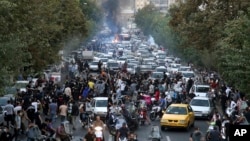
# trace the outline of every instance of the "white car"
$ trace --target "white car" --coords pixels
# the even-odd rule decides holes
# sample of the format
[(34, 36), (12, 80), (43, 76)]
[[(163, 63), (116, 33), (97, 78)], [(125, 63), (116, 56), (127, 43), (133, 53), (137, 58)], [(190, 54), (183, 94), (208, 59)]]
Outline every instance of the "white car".
[(190, 106), (191, 106), (195, 114), (195, 117), (206, 118), (210, 119), (212, 116), (214, 112), (215, 107), (211, 99), (207, 97), (194, 97), (190, 102)]
[(192, 71), (182, 71), (180, 72), (182, 75), (182, 79), (184, 82), (188, 81), (189, 78), (192, 78), (190, 79), (195, 80), (195, 73)]
[(93, 71), (98, 71), (98, 65), (99, 61), (94, 61), (89, 64), (89, 69)]
[(21, 80), (23, 81), (16, 81), (15, 86), (13, 87), (15, 87), (21, 91), (22, 92), (27, 92), (27, 89), (26, 88), (29, 83), (29, 81), (25, 80)]
[(124, 64), (127, 60), (127, 58), (125, 57), (121, 57), (117, 59), (117, 63), (122, 64)]
[(160, 80), (164, 79), (163, 78), (163, 73), (161, 72), (152, 72), (152, 73), (148, 79), (148, 80), (152, 80), (153, 81), (157, 79)]
[(191, 71), (191, 67), (189, 66), (180, 66), (179, 71), (178, 69), (179, 72), (186, 71)]
[(160, 67), (156, 67), (155, 71), (158, 72), (164, 73), (164, 71), (166, 75), (169, 75), (168, 71), (167, 73), (167, 68), (163, 66), (158, 66)]
[(139, 72), (139, 66), (136, 64), (132, 63), (128, 63), (127, 67), (127, 71), (131, 74), (135, 74), (135, 73)]
[(98, 61), (102, 58), (104, 58), (104, 54), (99, 53), (97, 54), (93, 57), (94, 62), (95, 61)]
[(94, 115), (99, 116), (103, 118), (106, 118), (107, 112), (108, 101), (108, 97), (95, 97), (91, 102), (91, 109), (94, 114)]
[(207, 97), (207, 95), (210, 89), (210, 86), (208, 85), (193, 85), (193, 86), (190, 90), (190, 92), (195, 94), (195, 96), (203, 97)]
[(179, 68), (181, 65), (182, 64), (171, 63), (173, 64), (170, 64), (169, 68), (168, 66), (168, 72), (172, 73), (170, 72), (174, 73), (172, 72), (178, 72)]

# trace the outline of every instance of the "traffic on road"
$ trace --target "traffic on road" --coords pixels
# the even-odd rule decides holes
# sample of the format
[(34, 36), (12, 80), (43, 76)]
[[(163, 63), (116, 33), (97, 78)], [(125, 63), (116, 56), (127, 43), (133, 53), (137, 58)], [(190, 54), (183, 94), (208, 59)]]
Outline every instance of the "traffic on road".
[(170, 54), (166, 48), (151, 42), (138, 29), (131, 31), (123, 31), (115, 36), (98, 35), (90, 42), (81, 46), (76, 50), (68, 54), (62, 54), (62, 62), (50, 66), (41, 74), (24, 78), (20, 76), (14, 85), (7, 89), (6, 95), (0, 98), (0, 120), (1, 128), (0, 135), (0, 140), (5, 140), (52, 141), (52, 140), (61, 141), (81, 140), (86, 141), (172, 141), (190, 140), (195, 141), (201, 140), (216, 141), (219, 139), (224, 141), (228, 140), (228, 123), (237, 124), (249, 124), (250, 120), (250, 110), (249, 103), (241, 93), (235, 89), (221, 82), (219, 75), (214, 72), (205, 72), (194, 67), (192, 63), (188, 63), (181, 59)]

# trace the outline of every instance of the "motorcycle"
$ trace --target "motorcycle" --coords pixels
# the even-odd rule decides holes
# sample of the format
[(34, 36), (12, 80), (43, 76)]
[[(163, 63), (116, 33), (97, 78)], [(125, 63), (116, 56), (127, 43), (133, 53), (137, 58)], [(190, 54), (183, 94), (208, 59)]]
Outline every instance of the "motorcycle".
[(154, 106), (152, 109), (151, 113), (150, 111), (150, 118), (153, 122), (159, 115), (159, 118), (161, 118), (163, 114), (162, 115), (162, 110), (160, 106)]
[(145, 121), (146, 119), (145, 114), (143, 110), (140, 110), (139, 113), (139, 121), (140, 125), (145, 125)]
[(103, 141), (104, 139), (103, 132), (103, 128), (99, 126), (98, 126), (94, 128), (95, 132), (94, 133), (96, 137), (96, 141)]
[(93, 121), (92, 120), (92, 112), (89, 111), (89, 112), (82, 113), (80, 122), (81, 122), (83, 128), (87, 127), (85, 126), (90, 127)]

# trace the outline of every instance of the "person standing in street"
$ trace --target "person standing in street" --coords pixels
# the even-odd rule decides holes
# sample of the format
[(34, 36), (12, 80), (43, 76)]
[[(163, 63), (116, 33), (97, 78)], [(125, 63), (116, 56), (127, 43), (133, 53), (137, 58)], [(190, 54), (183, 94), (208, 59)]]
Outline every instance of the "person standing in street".
[(202, 141), (203, 139), (203, 134), (199, 129), (198, 127), (195, 127), (195, 129), (193, 133), (191, 133), (189, 140), (190, 141)]
[(210, 131), (207, 137), (207, 141), (220, 141), (221, 137), (219, 130), (218, 132), (218, 127), (216, 126), (214, 126), (214, 129)]
[(50, 118), (52, 121), (52, 123), (55, 123), (57, 111), (58, 107), (55, 99), (52, 99), (52, 101), (49, 105), (49, 110)]
[(14, 106), (12, 105), (10, 100), (7, 101), (7, 106), (6, 104), (4, 110), (6, 111), (5, 116), (5, 120), (7, 123), (8, 128), (10, 124), (9, 124), (10, 122), (13, 127), (14, 123)]
[(65, 101), (59, 108), (59, 113), (61, 120), (61, 122), (64, 122), (66, 120), (67, 112), (68, 107), (67, 106)]
[(74, 101), (72, 101), (72, 105), (73, 103), (72, 108), (72, 114), (71, 112), (72, 120), (73, 130), (77, 129), (76, 128), (76, 118), (79, 114), (79, 109), (77, 103)]

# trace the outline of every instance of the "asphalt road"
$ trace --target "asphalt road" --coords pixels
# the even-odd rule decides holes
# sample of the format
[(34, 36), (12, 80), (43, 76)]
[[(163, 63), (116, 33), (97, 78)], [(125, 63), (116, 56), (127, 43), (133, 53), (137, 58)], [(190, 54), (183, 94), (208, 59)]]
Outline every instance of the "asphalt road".
[[(194, 129), (192, 128), (188, 131), (187, 131), (180, 129), (173, 129), (161, 132), (162, 136), (162, 137), (161, 141), (187, 141), (190, 135), (193, 131)], [(138, 130), (135, 133), (137, 134), (138, 138), (139, 141), (150, 141), (148, 138), (149, 135), (151, 130), (152, 126), (157, 125), (159, 125), (159, 119), (151, 123), (151, 125), (146, 125), (140, 126)], [(78, 117), (76, 122), (76, 126), (77, 124), (76, 130), (73, 131), (73, 137), (72, 141), (80, 141), (80, 139), (82, 139), (87, 132), (87, 128), (82, 128)], [(208, 122), (207, 120), (197, 119), (195, 122), (195, 126), (199, 127), (201, 131), (205, 134), (208, 128)], [(113, 141), (112, 136), (109, 134), (107, 129), (106, 128), (105, 135), (105, 141)], [(53, 126), (56, 128), (60, 125), (60, 119), (58, 117), (56, 124), (55, 122)], [(26, 135), (21, 135), (21, 141), (25, 141), (27, 140), (25, 136)]]

